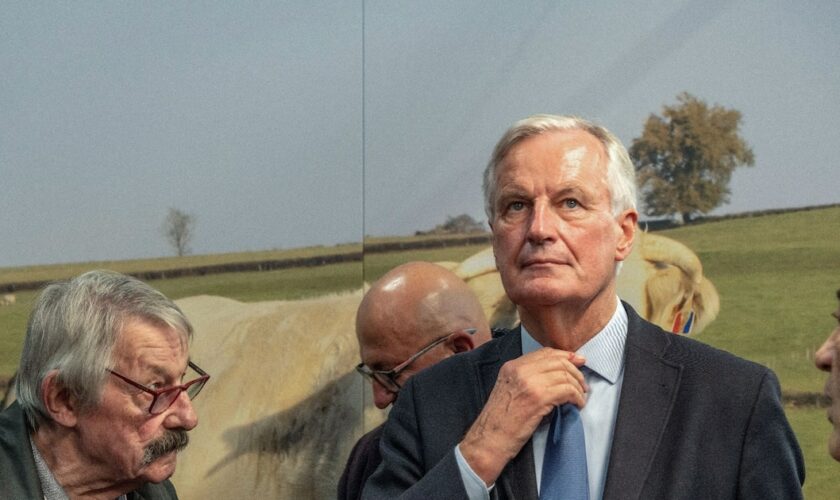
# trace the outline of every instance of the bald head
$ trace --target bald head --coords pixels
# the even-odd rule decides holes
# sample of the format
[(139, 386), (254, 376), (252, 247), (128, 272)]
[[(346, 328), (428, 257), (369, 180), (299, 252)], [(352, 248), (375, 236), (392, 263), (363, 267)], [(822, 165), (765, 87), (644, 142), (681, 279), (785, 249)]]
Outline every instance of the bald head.
[[(428, 262), (412, 262), (396, 267), (374, 282), (364, 297), (357, 312), (356, 329), (362, 362), (373, 370), (388, 370), (401, 363), (432, 342), (450, 333), (455, 332), (450, 338), (416, 360), (406, 371), (401, 381), (421, 369), (455, 353), (470, 350), (490, 339), (490, 328), (477, 297), (463, 281), (446, 268)], [(375, 399), (379, 407), (384, 398), (377, 398), (377, 384), (374, 384)], [(473, 327), (477, 331), (471, 335), (463, 330)]]

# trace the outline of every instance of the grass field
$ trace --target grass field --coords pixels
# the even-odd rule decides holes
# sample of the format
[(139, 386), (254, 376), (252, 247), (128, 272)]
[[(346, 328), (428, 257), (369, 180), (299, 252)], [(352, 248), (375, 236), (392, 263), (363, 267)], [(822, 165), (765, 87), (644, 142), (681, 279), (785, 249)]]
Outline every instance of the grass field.
[(840, 207), (797, 212), (745, 219), (736, 219), (682, 228), (659, 233), (681, 241), (697, 252), (703, 264), (705, 273), (717, 288), (721, 298), (721, 314), (701, 335), (699, 339), (770, 367), (777, 373), (785, 391), (822, 392), (824, 377), (812, 368), (813, 353), (837, 323), (830, 315), (837, 307), (836, 291), (840, 286), (840, 213)]
[[(705, 273), (718, 289), (721, 299), (721, 314), (697, 339), (727, 350), (770, 367), (778, 374), (785, 392), (821, 392), (825, 377), (813, 367), (813, 353), (837, 322), (829, 315), (836, 307), (835, 293), (840, 283), (840, 207), (713, 222), (664, 231), (659, 233), (683, 242), (699, 254)], [(151, 284), (175, 299), (200, 294), (218, 294), (245, 301), (291, 299), (356, 288), (365, 280), (371, 281), (395, 265), (409, 260), (458, 261), (478, 251), (483, 245), (365, 255), (364, 262), (255, 273), (233, 273), (155, 281)], [(809, 407), (788, 407), (787, 411), (806, 457), (808, 472), (805, 491), (809, 499), (835, 499), (840, 492), (840, 466), (826, 454), (826, 440), (829, 430), (824, 409)], [(12, 373), (16, 366), (27, 315), (35, 292), (19, 292), (17, 305), (0, 308), (0, 380)], [(0, 283), (9, 275), (19, 280), (57, 279), (96, 267), (107, 267), (125, 271), (135, 270), (136, 262), (122, 262), (20, 269), (0, 269)], [(163, 259), (174, 267), (185, 267), (170, 259)]]
[(159, 271), (225, 264), (314, 257), (318, 256), (360, 252), (362, 248), (361, 243), (330, 246), (318, 246), (292, 249), (190, 256), (122, 261), (109, 261), (17, 267), (0, 267), (0, 284), (20, 282), (36, 282), (63, 279), (77, 275), (87, 270), (98, 268), (109, 269), (124, 273), (136, 273), (150, 271)]

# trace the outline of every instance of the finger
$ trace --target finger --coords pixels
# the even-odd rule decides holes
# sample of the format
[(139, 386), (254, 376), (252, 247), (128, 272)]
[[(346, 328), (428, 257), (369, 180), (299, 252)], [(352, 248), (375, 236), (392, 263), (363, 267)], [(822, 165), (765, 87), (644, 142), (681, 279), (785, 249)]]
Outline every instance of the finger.
[(552, 404), (558, 404), (558, 402), (567, 402), (572, 399), (576, 401), (585, 401), (587, 389), (586, 385), (575, 378), (566, 373), (555, 373), (550, 375), (544, 380), (545, 386), (546, 396)]
[(575, 352), (565, 351), (561, 351), (567, 353), (569, 361), (573, 363), (575, 366), (579, 367), (583, 366), (586, 362), (586, 358), (579, 354)]
[(569, 403), (573, 404), (580, 409), (583, 409), (586, 403), (587, 399), (584, 393), (574, 391), (564, 400), (557, 403), (560, 405)]
[(585, 376), (578, 365), (574, 364), (567, 354), (563, 352), (554, 350), (553, 352), (546, 352), (538, 359), (529, 362), (528, 364), (521, 367), (524, 376), (540, 376), (548, 373), (557, 372), (567, 373), (571, 376), (575, 378), (582, 387), (586, 388)]
[[(570, 361), (568, 354), (555, 350), (547, 350), (530, 358), (522, 357), (518, 359), (507, 361), (500, 371), (496, 386), (506, 386), (515, 399), (522, 398), (522, 403), (530, 407), (534, 405), (553, 405), (559, 400), (574, 399), (580, 403), (588, 389), (583, 372)], [(569, 396), (572, 391), (579, 394), (575, 396)]]
[(565, 359), (577, 367), (581, 367), (587, 362), (585, 357), (574, 352), (551, 348), (552, 347), (544, 347), (518, 358), (526, 361), (533, 360), (558, 359)]

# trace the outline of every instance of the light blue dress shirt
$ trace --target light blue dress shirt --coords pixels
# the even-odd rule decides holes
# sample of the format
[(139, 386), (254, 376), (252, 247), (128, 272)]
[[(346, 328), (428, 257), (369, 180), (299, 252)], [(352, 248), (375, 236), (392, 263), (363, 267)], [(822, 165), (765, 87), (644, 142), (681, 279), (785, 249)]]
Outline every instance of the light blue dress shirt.
[[(621, 303), (618, 299), (616, 309), (607, 325), (576, 352), (587, 359), (582, 371), (589, 389), (586, 404), (580, 413), (585, 433), (590, 500), (600, 500), (603, 494), (624, 369), (624, 350), (627, 334), (627, 315)], [(469, 466), (456, 445), (455, 453), (467, 494), (471, 500), (488, 500), (492, 485), (488, 488)], [(550, 420), (545, 418), (532, 437), (537, 488), (539, 489), (544, 454)], [(522, 353), (526, 354), (542, 347), (522, 326)]]

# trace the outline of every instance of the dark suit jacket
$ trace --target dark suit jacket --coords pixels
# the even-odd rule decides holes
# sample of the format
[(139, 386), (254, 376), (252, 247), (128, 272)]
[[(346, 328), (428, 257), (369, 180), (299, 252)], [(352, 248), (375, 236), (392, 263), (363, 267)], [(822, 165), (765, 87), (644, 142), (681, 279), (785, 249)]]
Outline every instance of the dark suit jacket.
[(341, 500), (357, 500), (361, 498), (363, 488), (367, 480), (381, 463), (381, 456), (379, 448), (381, 434), (384, 426), (379, 425), (359, 439), (352, 450), (339, 482), (337, 498)]
[[(623, 381), (604, 491), (604, 499), (799, 499), (805, 472), (801, 451), (781, 407), (779, 383), (771, 370), (693, 340), (664, 331), (640, 318), (627, 303), (628, 327)], [(421, 500), (466, 498), (453, 449), (477, 417), (493, 387), (502, 364), (521, 355), (521, 331), (517, 329), (469, 353), (453, 356), (411, 378), (400, 394), (387, 420), (381, 442), (383, 463), (366, 484), (364, 499), (416, 498)], [(505, 499), (537, 499), (532, 445), (530, 440), (500, 474), (490, 498)]]
[[(8, 408), (0, 413), (0, 499), (43, 499), (43, 494), (28, 436), (28, 427), (22, 410), (16, 401)], [(177, 500), (177, 496), (173, 485), (168, 480), (158, 484), (147, 483), (140, 488), (127, 494), (128, 500)]]

